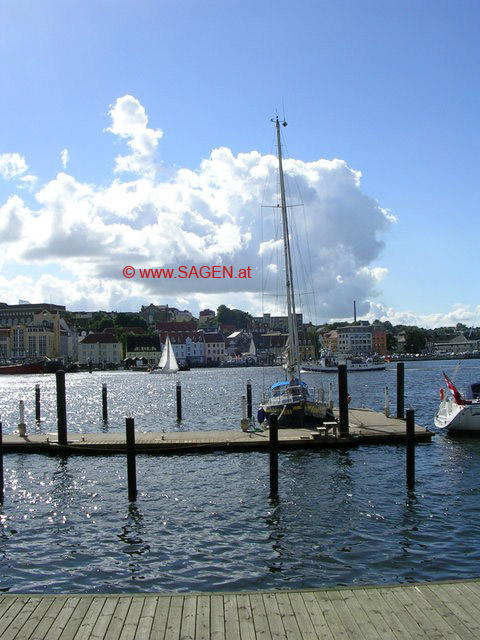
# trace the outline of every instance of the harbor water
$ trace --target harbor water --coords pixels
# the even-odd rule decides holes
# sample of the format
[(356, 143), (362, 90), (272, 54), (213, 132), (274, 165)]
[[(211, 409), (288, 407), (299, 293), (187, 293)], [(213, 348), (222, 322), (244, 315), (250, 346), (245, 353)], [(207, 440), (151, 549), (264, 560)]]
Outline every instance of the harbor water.
[[(138, 501), (128, 503), (125, 456), (43, 456), (31, 454), (4, 454), (5, 498), (0, 510), (0, 590), (5, 592), (68, 593), (161, 592), (299, 588), (477, 578), (480, 564), (480, 438), (454, 438), (437, 433), (431, 443), (416, 447), (416, 486), (408, 492), (405, 481), (405, 446), (392, 445), (310, 451), (281, 452), (279, 460), (279, 498), (269, 498), (268, 455), (260, 452), (137, 456)], [(261, 392), (277, 379), (279, 370), (271, 368), (201, 369), (166, 376), (135, 372), (103, 372), (66, 374), (68, 432), (124, 431), (126, 415), (134, 416), (136, 431), (240, 429), (241, 400), (251, 379), (255, 414)], [(24, 400), (27, 433), (56, 432), (55, 375), (0, 377), (0, 409), (4, 434), (17, 433), (19, 400)], [(406, 362), (405, 367), (405, 406), (414, 408), (416, 423), (433, 430), (433, 419), (438, 403), (443, 370), (452, 376), (456, 362)], [(386, 384), (390, 391), (390, 411), (395, 415), (396, 365), (390, 364), (384, 372), (351, 373), (347, 381), (353, 405), (383, 410)], [(455, 378), (459, 387), (480, 378), (480, 360), (464, 360)], [(336, 399), (337, 381), (335, 374), (305, 374), (310, 386), (326, 388), (332, 381)], [(183, 422), (176, 422), (175, 390), (177, 379), (182, 382)], [(41, 424), (35, 425), (35, 383), (41, 384)], [(109, 421), (102, 422), (102, 383), (108, 386)]]

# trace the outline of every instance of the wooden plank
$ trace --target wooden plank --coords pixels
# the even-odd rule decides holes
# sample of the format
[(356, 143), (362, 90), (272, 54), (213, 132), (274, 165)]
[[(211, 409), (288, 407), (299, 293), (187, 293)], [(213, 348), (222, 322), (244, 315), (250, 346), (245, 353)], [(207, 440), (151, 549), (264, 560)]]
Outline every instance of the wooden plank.
[(197, 598), (196, 625), (196, 631), (195, 636), (196, 640), (210, 640), (210, 595), (199, 595)]
[(265, 606), (261, 592), (257, 592), (249, 595), (251, 609), (256, 636), (257, 640), (273, 640), (268, 622)]
[(59, 640), (75, 609), (81, 597), (77, 596), (75, 597), (70, 597), (65, 599), (62, 607), (45, 637), (45, 640)]
[(93, 628), (98, 618), (105, 603), (106, 597), (93, 597), (77, 631), (73, 637), (73, 640), (89, 640)]
[(59, 640), (71, 640), (76, 634), (81, 625), (84, 618), (93, 600), (93, 596), (80, 596), (77, 604), (59, 638)]
[(454, 615), (454, 619), (451, 624), (454, 624), (457, 630), (461, 624), (463, 628), (462, 636), (468, 637), (469, 633), (475, 638), (479, 638), (478, 628), (477, 613), (470, 613), (465, 607), (456, 589), (452, 589), (453, 585), (448, 584), (442, 585), (428, 585), (432, 591)]
[(331, 632), (335, 640), (348, 640), (349, 636), (345, 628), (328, 595), (328, 591), (316, 592), (315, 596), (322, 611), (322, 613)]
[(40, 600), (36, 598), (30, 598), (22, 607), (8, 625), (5, 630), (1, 635), (1, 640), (14, 640), (24, 625), (33, 614), (35, 610), (40, 604)]
[(165, 640), (179, 640), (180, 636), (181, 619), (182, 617), (184, 596), (174, 595), (171, 599), (166, 628), (164, 636)]
[(317, 598), (314, 592), (303, 592), (301, 595), (307, 612), (314, 628), (319, 636), (328, 640), (334, 640), (334, 637), (326, 620), (323, 611)]
[(180, 631), (180, 638), (183, 640), (195, 640), (196, 616), (197, 604), (197, 600), (196, 596), (190, 595), (186, 595), (183, 599), (183, 608)]
[(256, 640), (255, 627), (253, 619), (253, 613), (251, 608), (250, 599), (248, 594), (237, 594), (237, 602), (239, 626), (240, 636), (241, 640)]
[(42, 619), (48, 609), (51, 605), (53, 597), (45, 597), (39, 596), (31, 599), (36, 600), (38, 604), (34, 611), (30, 615), (21, 628), (18, 635), (26, 640), (28, 640)]
[(405, 608), (415, 620), (416, 624), (421, 628), (427, 638), (440, 638), (443, 636), (436, 626), (434, 621), (424, 612), (422, 605), (425, 601), (421, 594), (421, 592), (415, 588), (415, 586), (394, 587), (392, 591)]
[(29, 601), (29, 597), (13, 597), (11, 601), (10, 606), (8, 606), (0, 619), (0, 634), (4, 633), (9, 626), (13, 623), (13, 621), (23, 608)]
[(53, 597), (50, 606), (42, 617), (39, 623), (30, 636), (31, 640), (44, 640), (44, 639), (62, 608), (65, 600), (62, 598)]
[(276, 594), (273, 592), (268, 592), (263, 594), (263, 600), (272, 638), (272, 640), (285, 640), (287, 638), (276, 598)]
[(144, 600), (144, 604), (139, 618), (135, 635), (135, 640), (148, 640), (151, 636), (151, 632), (155, 615), (157, 604), (157, 598), (154, 596), (147, 596)]
[(104, 638), (111, 623), (116, 608), (118, 604), (118, 598), (114, 596), (107, 597), (92, 628), (91, 635), (95, 638)]
[(383, 598), (386, 604), (386, 610), (390, 610), (395, 615), (403, 630), (403, 637), (415, 640), (419, 638), (427, 638), (423, 630), (416, 622), (411, 613), (395, 595), (396, 588), (391, 588), (385, 587), (378, 590), (379, 593)]
[(362, 593), (355, 589), (342, 589), (343, 604), (350, 613), (353, 620), (359, 628), (361, 632), (359, 636), (369, 640), (383, 640), (384, 636), (379, 633), (367, 614), (368, 602), (362, 598)]
[(291, 608), (294, 613), (298, 627), (301, 631), (301, 637), (305, 640), (314, 640), (318, 637), (307, 609), (301, 593), (297, 592), (289, 592), (288, 595)]
[[(404, 630), (397, 620), (396, 616), (386, 609), (386, 604), (376, 589), (372, 588), (356, 588), (355, 590), (360, 605), (363, 606), (368, 617), (374, 626), (378, 634), (382, 640), (401, 640), (403, 636)], [(383, 611), (385, 615), (381, 615)]]
[(290, 640), (302, 640), (302, 635), (296, 618), (293, 610), (289, 596), (287, 592), (276, 592), (276, 599), (286, 637)]
[(211, 611), (211, 616), (210, 620), (211, 628), (211, 636), (212, 640), (225, 640), (225, 620), (223, 599), (223, 595), (212, 595), (210, 603)]
[(223, 599), (224, 601), (225, 629), (225, 634), (227, 639), (232, 638), (240, 638), (240, 633), (239, 620), (237, 604), (237, 597), (233, 594), (225, 594)]
[(350, 610), (345, 601), (347, 596), (352, 591), (341, 589), (343, 590), (334, 590), (326, 592), (332, 605), (346, 632), (347, 636), (353, 640), (365, 640), (366, 636), (364, 635), (360, 625)]
[(129, 640), (135, 638), (136, 632), (142, 612), (145, 600), (144, 596), (133, 596), (131, 599), (129, 608), (124, 621), (124, 625), (120, 636), (120, 640)]
[(164, 595), (158, 597), (154, 619), (152, 624), (151, 635), (152, 640), (163, 640), (165, 636), (171, 600), (171, 596), (162, 596)]

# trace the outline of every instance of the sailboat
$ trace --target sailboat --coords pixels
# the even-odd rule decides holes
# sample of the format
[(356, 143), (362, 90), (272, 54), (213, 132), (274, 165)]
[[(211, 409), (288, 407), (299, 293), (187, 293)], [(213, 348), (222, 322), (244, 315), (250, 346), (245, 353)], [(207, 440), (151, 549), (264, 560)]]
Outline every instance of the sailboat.
[(158, 366), (150, 370), (150, 373), (154, 374), (159, 373), (176, 373), (179, 369), (170, 339), (168, 335), (167, 336), (165, 346), (162, 353)]
[[(287, 207), (284, 180), (280, 130), (280, 123), (277, 115), (275, 120), (278, 154), (278, 162), (281, 200), (282, 227), (286, 285), (286, 293), (288, 328), (287, 354), (284, 367), (286, 379), (275, 383), (271, 387), (268, 399), (262, 403), (258, 413), (258, 418), (261, 423), (266, 417), (267, 423), (272, 415), (276, 415), (279, 427), (303, 427), (314, 426), (326, 420), (332, 420), (333, 416), (324, 402), (312, 397), (307, 384), (301, 378), (301, 365), (297, 319), (295, 307), (295, 300)], [(284, 120), (281, 125), (288, 126)]]

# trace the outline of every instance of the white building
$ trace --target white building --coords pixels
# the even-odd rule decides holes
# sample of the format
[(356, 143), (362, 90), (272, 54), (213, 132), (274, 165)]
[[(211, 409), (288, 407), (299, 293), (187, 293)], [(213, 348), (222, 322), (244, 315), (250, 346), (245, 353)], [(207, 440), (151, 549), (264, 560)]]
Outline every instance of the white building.
[(91, 333), (80, 340), (78, 346), (78, 362), (82, 365), (86, 365), (90, 362), (93, 364), (103, 365), (110, 364), (120, 364), (122, 357), (122, 348), (121, 344), (113, 333)]

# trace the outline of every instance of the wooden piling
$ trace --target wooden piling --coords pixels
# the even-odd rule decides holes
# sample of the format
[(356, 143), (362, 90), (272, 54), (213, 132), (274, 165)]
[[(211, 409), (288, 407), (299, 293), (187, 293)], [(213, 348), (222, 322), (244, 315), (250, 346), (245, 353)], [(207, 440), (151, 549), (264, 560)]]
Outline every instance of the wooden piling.
[(67, 427), (66, 404), (65, 377), (65, 371), (59, 369), (56, 373), (56, 384), (57, 406), (57, 417), (58, 443), (61, 445), (67, 445)]
[(135, 441), (134, 420), (133, 416), (126, 418), (126, 439), (127, 461), (127, 471), (128, 493), (128, 497), (129, 501), (136, 501), (137, 496), (136, 473), (136, 462)]
[(345, 437), (349, 435), (348, 401), (347, 365), (341, 363), (338, 367), (338, 381), (339, 403), (339, 420), (340, 418), (339, 433), (340, 437)]
[(3, 459), (3, 442), (2, 425), (2, 421), (0, 416), (0, 504), (3, 504), (4, 490), (4, 480)]
[(387, 418), (390, 416), (389, 399), (389, 389), (387, 385), (385, 388), (385, 407), (384, 411), (385, 415)]
[(414, 409), (407, 409), (406, 414), (406, 472), (407, 486), (409, 489), (413, 489), (415, 484), (415, 428)]
[(278, 496), (278, 424), (276, 415), (270, 415), (269, 422), (269, 440), (270, 462), (270, 496), (273, 497)]
[(103, 421), (106, 422), (108, 421), (108, 413), (107, 392), (107, 384), (103, 382), (102, 387), (102, 411)]
[(247, 418), (250, 419), (252, 418), (252, 394), (251, 381), (249, 378), (247, 381)]
[(176, 387), (176, 399), (177, 417), (177, 421), (181, 421), (182, 419), (182, 399), (181, 386), (181, 382), (177, 380)]
[(35, 386), (35, 419), (37, 423), (39, 423), (41, 418), (41, 414), (40, 412), (41, 408), (40, 395), (40, 384), (37, 383)]
[(397, 418), (404, 419), (404, 362), (398, 362), (397, 365)]

